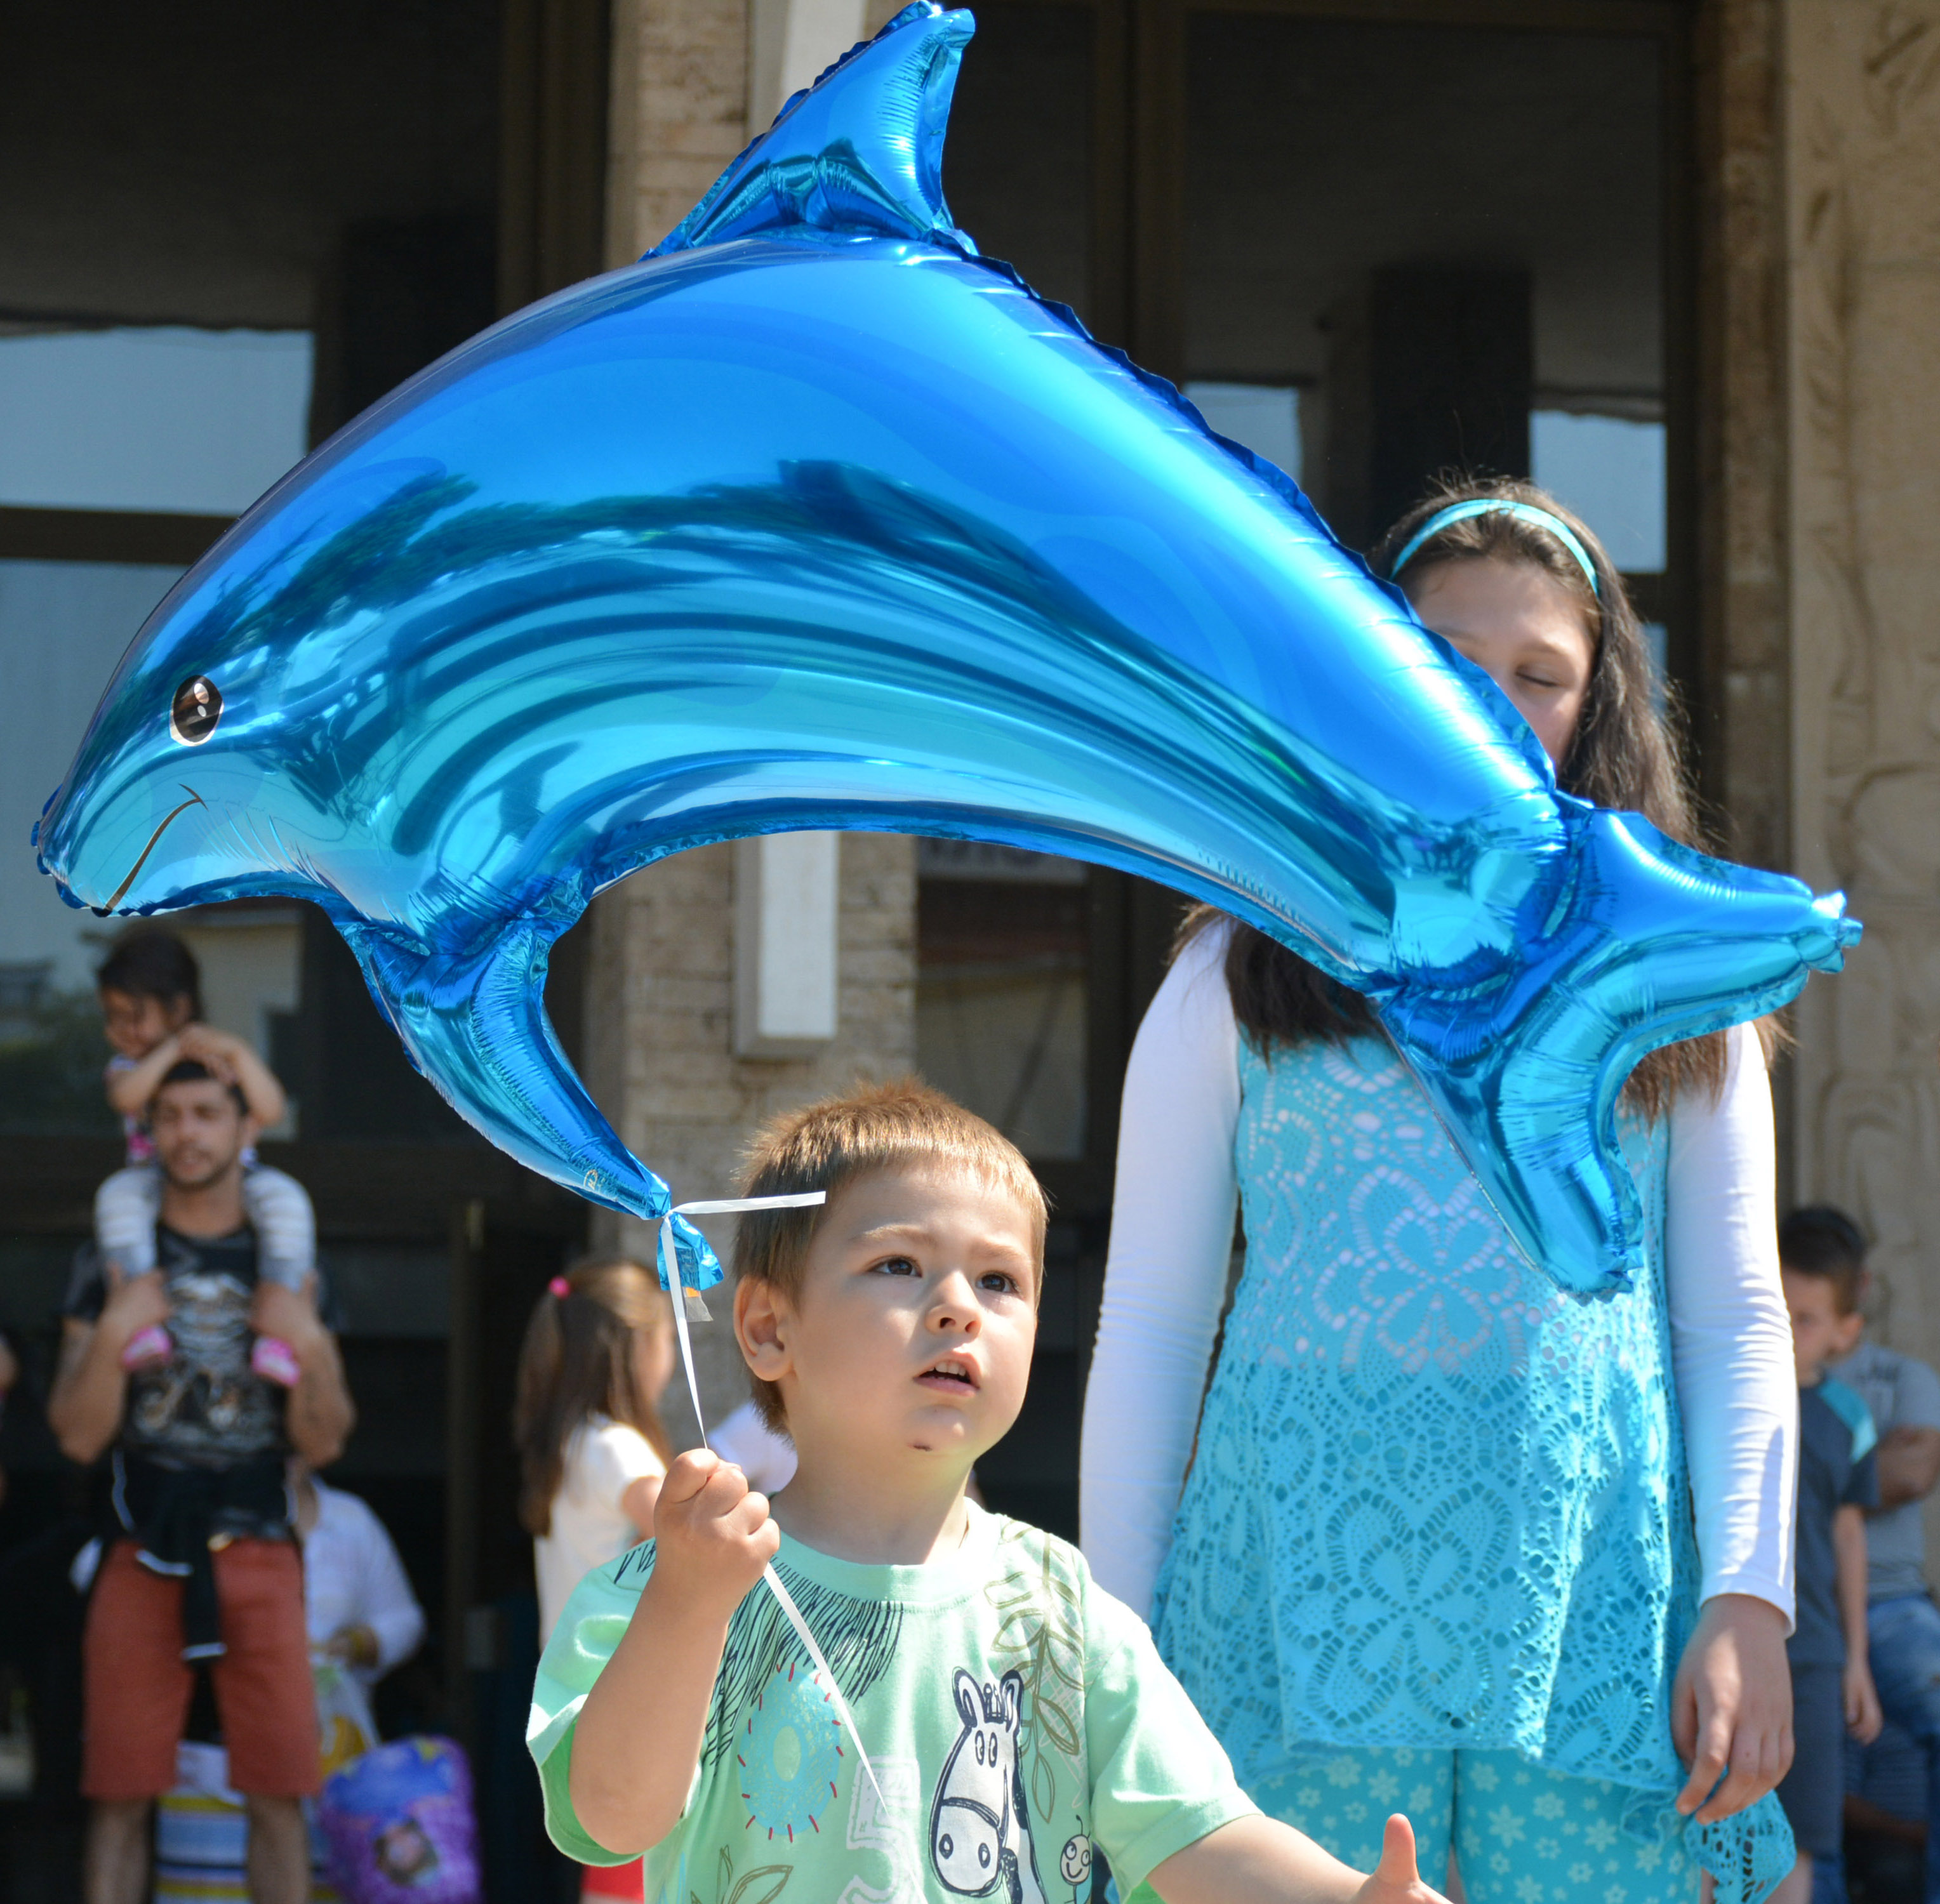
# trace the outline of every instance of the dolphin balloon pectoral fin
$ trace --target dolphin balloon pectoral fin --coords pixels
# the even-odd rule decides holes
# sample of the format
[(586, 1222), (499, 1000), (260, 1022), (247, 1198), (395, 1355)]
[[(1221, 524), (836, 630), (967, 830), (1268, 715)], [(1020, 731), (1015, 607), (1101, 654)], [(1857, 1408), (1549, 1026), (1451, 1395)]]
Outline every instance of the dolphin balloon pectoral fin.
[(373, 996), (397, 1031), (413, 1063), (467, 1123), (526, 1167), (587, 1200), (651, 1221), (671, 1220), (688, 1286), (702, 1288), (721, 1280), (721, 1267), (700, 1232), (682, 1218), (668, 1217), (671, 1199), (666, 1184), (634, 1159), (596, 1107), (561, 1049), (544, 1008), (544, 986), (557, 922), (515, 919), (491, 934), (487, 949), (469, 956), (430, 954), (401, 935), (349, 917), (335, 922), (356, 956)]
[[(1566, 1289), (1588, 1294), (1623, 1289), (1645, 1260), (1642, 1203), (1619, 1142), (1617, 1110), (1625, 1082), (1651, 1050), (1749, 1021), (1789, 1003), (1815, 970), (1837, 971), (1862, 928), (1844, 915), (1842, 894), (1816, 897), (1798, 880), (1722, 863), (1674, 842), (1636, 815), (1595, 810), (1582, 833), (1584, 858), (1570, 898), (1491, 1006), (1406, 989), (1381, 1003), (1383, 1023), (1417, 1069), (1450, 1133), (1515, 1241), (1530, 1260)], [(1475, 1025), (1464, 1060), (1448, 1062), (1447, 1021), (1466, 1007)]]
[(941, 190), (941, 148), (962, 51), (975, 30), (972, 14), (917, 0), (824, 72), (813, 87), (787, 101), (770, 130), (749, 145), (670, 235), (646, 255), (651, 258), (745, 238), (810, 230), (919, 240), (936, 238), (974, 254), (975, 246), (954, 226)]

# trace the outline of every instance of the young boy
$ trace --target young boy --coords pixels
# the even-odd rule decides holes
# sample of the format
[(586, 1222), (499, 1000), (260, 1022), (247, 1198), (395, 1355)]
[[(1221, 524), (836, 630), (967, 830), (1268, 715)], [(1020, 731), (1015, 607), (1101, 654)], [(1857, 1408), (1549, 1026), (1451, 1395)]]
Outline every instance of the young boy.
[[(987, 1124), (921, 1085), (904, 1083), (820, 1104), (770, 1126), (754, 1147), (746, 1195), (827, 1191), (825, 1206), (744, 1215), (736, 1236), (735, 1331), (764, 1415), (786, 1427), (800, 1457), (795, 1478), (771, 1504), (709, 1453), (679, 1457), (659, 1495), (654, 1540), (586, 1577), (569, 1602), (541, 1665), (529, 1733), (554, 1842), (581, 1863), (614, 1865), (644, 1851), (648, 1898), (916, 1901), (972, 1896), (1020, 1904), (1089, 1899), (1094, 1840), (1126, 1896), (1145, 1883), (1167, 1903), (1429, 1904), (1405, 1819), (1390, 1819), (1379, 1869), (1365, 1879), (1246, 1800), (1222, 1753), (1133, 1614), (1096, 1587), (1075, 1549), (965, 1499), (971, 1465), (1013, 1425), (1024, 1398), (1042, 1272), (1045, 1205), (1021, 1154)], [(760, 1579), (770, 1558), (817, 1637), (837, 1684), (824, 1684)], [(874, 1781), (838, 1717), (834, 1691), (847, 1696)]]
[(1868, 1664), (1866, 1509), (1878, 1504), (1873, 1422), (1859, 1395), (1826, 1373), (1826, 1364), (1850, 1352), (1863, 1326), (1858, 1312), (1859, 1265), (1839, 1252), (1819, 1247), (1823, 1239), (1786, 1224), (1780, 1226), (1780, 1269), (1794, 1339), (1801, 1424), (1796, 1538), (1796, 1628), (1787, 1646), (1793, 1686), (1795, 1750), (1792, 1768), (1777, 1790), (1800, 1850), (1798, 1866), (1773, 1894), (1770, 1904), (1805, 1904), (1807, 1899), (1841, 1897), (1844, 1790), (1843, 1732), (1868, 1743), (1881, 1730), (1881, 1713)]

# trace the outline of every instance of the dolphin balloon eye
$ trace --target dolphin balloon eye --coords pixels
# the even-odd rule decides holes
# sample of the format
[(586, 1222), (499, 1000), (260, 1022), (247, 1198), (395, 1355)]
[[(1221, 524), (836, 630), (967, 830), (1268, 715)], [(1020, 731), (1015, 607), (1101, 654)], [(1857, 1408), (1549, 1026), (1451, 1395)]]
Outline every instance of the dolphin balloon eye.
[(185, 680), (175, 690), (171, 705), (169, 726), (172, 735), (178, 742), (191, 745), (198, 745), (209, 739), (216, 729), (223, 709), (223, 697), (214, 682), (199, 675)]

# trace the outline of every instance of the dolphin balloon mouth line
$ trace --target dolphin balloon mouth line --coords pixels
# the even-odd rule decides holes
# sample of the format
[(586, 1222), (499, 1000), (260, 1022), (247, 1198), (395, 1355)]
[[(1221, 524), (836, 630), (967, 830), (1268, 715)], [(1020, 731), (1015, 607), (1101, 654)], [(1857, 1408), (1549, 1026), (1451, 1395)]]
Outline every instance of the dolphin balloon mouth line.
[(149, 841), (117, 888), (103, 906), (93, 909), (99, 915), (105, 916), (112, 912), (133, 883), (167, 828), (177, 817), (192, 806), (207, 805), (205, 800), (184, 783), (180, 783), (190, 797), (171, 810), (155, 827)]

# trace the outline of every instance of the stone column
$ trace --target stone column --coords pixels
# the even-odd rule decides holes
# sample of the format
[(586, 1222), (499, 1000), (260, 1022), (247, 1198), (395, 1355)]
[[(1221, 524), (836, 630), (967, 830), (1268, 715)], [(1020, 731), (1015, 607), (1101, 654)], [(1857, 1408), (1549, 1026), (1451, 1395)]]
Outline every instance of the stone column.
[(1734, 859), (1778, 870), (1790, 864), (1789, 633), (1786, 589), (1786, 226), (1782, 136), (1782, 0), (1714, 0), (1701, 19), (1700, 149), (1703, 155), (1698, 428), (1704, 617), (1701, 669), (1705, 720), (1697, 739), (1704, 797), (1719, 823), (1722, 848)]
[[(865, 1077), (895, 1077), (914, 1065), (915, 883), (914, 842), (903, 837), (848, 834), (840, 840), (837, 918), (838, 1004), (836, 1036), (808, 1058), (739, 1059), (733, 1053), (735, 853), (731, 842), (687, 852), (642, 870), (594, 902), (584, 1042), (587, 1083), (627, 1146), (685, 1202), (731, 1194), (741, 1144), (763, 1119)], [(609, 265), (630, 262), (670, 231), (745, 144), (748, 132), (751, 10), (746, 0), (615, 0), (607, 225)], [(717, 1421), (747, 1395), (746, 1375), (726, 1324), (727, 1302), (713, 1301), (715, 1322), (696, 1332), (697, 1361), (709, 1421)], [(654, 1241), (647, 1226), (600, 1213), (593, 1227), (596, 1248), (622, 1248), (646, 1260)], [(668, 1397), (668, 1424), (682, 1446), (696, 1439), (679, 1381)], [(798, 31), (795, 52), (818, 72), (850, 43), (819, 50)], [(732, 1220), (709, 1220), (705, 1226), (725, 1260)]]
[(1843, 977), (1812, 985), (1800, 1013), (1795, 1141), (1797, 1194), (1848, 1207), (1876, 1239), (1877, 1331), (1893, 1346), (1940, 1363), (1940, 6), (1932, 0), (1784, 0), (1784, 136), (1788, 259), (1789, 586), (1791, 624), (1792, 865), (1814, 885), (1843, 886), (1868, 931)]

